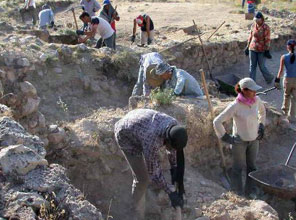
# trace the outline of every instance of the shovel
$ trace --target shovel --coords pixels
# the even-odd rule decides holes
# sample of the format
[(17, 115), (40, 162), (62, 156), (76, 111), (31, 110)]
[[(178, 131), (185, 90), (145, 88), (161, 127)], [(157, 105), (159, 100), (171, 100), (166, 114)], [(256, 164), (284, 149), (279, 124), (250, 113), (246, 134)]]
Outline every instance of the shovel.
[[(225, 159), (223, 149), (223, 147), (220, 139), (218, 139), (218, 145), (221, 158), (221, 162), (222, 162), (221, 168), (223, 169), (223, 175), (219, 176), (221, 177), (221, 181), (224, 187), (228, 190), (230, 189), (230, 179), (227, 171)], [(206, 82), (205, 75), (204, 71), (201, 68), (200, 72), (204, 89), (205, 93), (208, 103), (209, 108), (211, 115), (212, 118), (214, 118), (214, 112), (212, 104), (210, 99)]]
[(276, 87), (272, 87), (272, 88), (267, 89), (261, 92), (256, 93), (256, 95), (267, 95), (267, 93), (276, 89), (278, 89)]

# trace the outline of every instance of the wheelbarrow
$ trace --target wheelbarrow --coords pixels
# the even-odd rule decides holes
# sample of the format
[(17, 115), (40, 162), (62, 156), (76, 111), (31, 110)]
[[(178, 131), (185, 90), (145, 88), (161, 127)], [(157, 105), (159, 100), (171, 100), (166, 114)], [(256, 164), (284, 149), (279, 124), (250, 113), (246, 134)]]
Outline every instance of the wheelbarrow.
[(216, 86), (217, 86), (219, 91), (228, 95), (236, 96), (237, 95), (235, 91), (235, 86), (240, 80), (240, 78), (233, 74), (225, 74), (227, 75), (216, 76), (215, 79)]
[[(227, 74), (225, 75), (214, 77), (215, 83), (219, 91), (228, 95), (236, 96), (237, 95), (235, 91), (235, 86), (241, 79), (235, 75), (233, 74)], [(272, 91), (276, 89), (276, 87), (272, 87), (261, 92), (256, 93), (256, 95), (267, 95), (267, 93)]]
[(295, 203), (296, 195), (296, 168), (289, 166), (289, 163), (296, 147), (296, 142), (292, 148), (287, 159), (285, 164), (278, 165), (267, 168), (249, 173), (249, 175), (264, 192), (275, 195), (281, 198), (289, 200), (292, 199)]

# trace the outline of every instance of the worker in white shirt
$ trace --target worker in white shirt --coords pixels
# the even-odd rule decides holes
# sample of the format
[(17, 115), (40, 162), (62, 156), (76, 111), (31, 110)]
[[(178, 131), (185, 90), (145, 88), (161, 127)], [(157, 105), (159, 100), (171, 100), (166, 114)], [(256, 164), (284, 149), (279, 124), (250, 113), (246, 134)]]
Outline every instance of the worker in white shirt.
[(27, 12), (32, 19), (33, 26), (34, 24), (35, 26), (37, 22), (36, 5), (35, 0), (25, 0), (25, 2), (24, 7), (20, 9), (21, 19), (22, 17), (22, 22), (25, 23), (25, 15)]
[[(238, 94), (236, 100), (229, 104), (226, 109), (215, 118), (213, 123), (216, 134), (223, 141), (232, 145), (232, 156), (233, 160), (231, 182), (232, 190), (240, 195), (244, 194), (248, 197), (254, 198), (256, 195), (256, 188), (254, 182), (248, 175), (251, 172), (256, 170), (256, 160), (259, 148), (259, 140), (262, 140), (264, 135), (264, 128), (266, 117), (266, 111), (263, 103), (260, 98), (256, 94), (257, 89), (258, 90), (262, 88), (257, 85), (253, 79), (249, 78), (243, 78), (236, 86), (236, 91)], [(223, 123), (230, 120), (233, 120), (233, 128), (232, 135), (228, 134), (224, 128)], [(243, 190), (242, 171), (246, 163), (247, 168), (245, 190)]]

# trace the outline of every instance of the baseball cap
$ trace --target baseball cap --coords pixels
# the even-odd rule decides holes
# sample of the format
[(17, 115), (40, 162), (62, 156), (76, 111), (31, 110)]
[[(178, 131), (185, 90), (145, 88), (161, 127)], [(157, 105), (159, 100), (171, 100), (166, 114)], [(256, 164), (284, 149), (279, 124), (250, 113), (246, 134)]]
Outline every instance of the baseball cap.
[(295, 46), (296, 45), (296, 41), (293, 39), (291, 39), (287, 41), (287, 45), (291, 46)]
[(110, 1), (111, 0), (104, 0), (103, 2), (103, 6), (111, 4)]
[(253, 91), (256, 91), (262, 88), (261, 86), (257, 85), (255, 81), (252, 79), (248, 77), (246, 78), (244, 78), (239, 81), (239, 85), (241, 89), (246, 89), (246, 88)]
[(254, 20), (260, 19), (264, 19), (264, 18), (263, 14), (259, 11), (255, 13)]
[(165, 63), (161, 63), (157, 65), (155, 69), (156, 69), (156, 75), (161, 75), (170, 70), (171, 68), (171, 66), (169, 64)]

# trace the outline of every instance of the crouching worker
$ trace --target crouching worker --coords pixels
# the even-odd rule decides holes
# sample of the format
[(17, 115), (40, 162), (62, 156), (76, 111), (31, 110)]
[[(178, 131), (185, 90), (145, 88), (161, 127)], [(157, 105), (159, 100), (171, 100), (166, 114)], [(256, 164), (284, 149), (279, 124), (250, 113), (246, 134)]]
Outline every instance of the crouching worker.
[(39, 28), (44, 30), (47, 29), (47, 26), (50, 26), (48, 27), (53, 28), (54, 26), (54, 14), (52, 10), (48, 4), (46, 4), (42, 6), (42, 11), (39, 12)]
[(87, 12), (83, 12), (79, 17), (83, 22), (85, 24), (91, 23), (90, 31), (84, 31), (82, 34), (87, 36), (83, 38), (79, 37), (79, 43), (84, 43), (89, 39), (95, 37), (98, 31), (100, 38), (97, 42), (96, 47), (96, 48), (100, 48), (103, 42), (107, 47), (114, 49), (115, 49), (114, 38), (114, 31), (111, 26), (105, 19), (99, 17), (93, 16), (95, 17), (90, 17), (90, 16)]
[(171, 88), (174, 90), (174, 94), (178, 96), (190, 96), (194, 97), (203, 96), (203, 93), (198, 83), (195, 78), (185, 71), (181, 69), (179, 69), (166, 63), (161, 63), (156, 66), (156, 74), (160, 76), (163, 80), (165, 80), (164, 88)]
[[(178, 125), (178, 122), (173, 118), (163, 113), (148, 109), (137, 109), (130, 112), (115, 124), (115, 137), (118, 144), (124, 155), (126, 160), (130, 167), (133, 177), (132, 193), (133, 199), (132, 212), (130, 216), (132, 220), (144, 220), (145, 216), (145, 196), (149, 181), (149, 175), (151, 180), (166, 192), (171, 200), (171, 204), (174, 208), (178, 206), (183, 207), (183, 200), (182, 196), (184, 192), (183, 178), (184, 176), (184, 156), (183, 149), (187, 143), (187, 132), (185, 128)], [(167, 183), (165, 179), (160, 165), (159, 156), (159, 151), (165, 144), (171, 168), (172, 182), (178, 182), (178, 189), (176, 192), (174, 186)]]
[[(226, 109), (215, 118), (213, 123), (216, 134), (223, 141), (232, 145), (232, 154), (233, 160), (231, 180), (232, 190), (242, 196), (244, 191), (246, 196), (252, 198), (256, 196), (256, 188), (254, 182), (248, 175), (251, 172), (256, 170), (256, 160), (259, 148), (259, 140), (262, 140), (264, 135), (264, 126), (266, 117), (266, 113), (264, 105), (260, 98), (256, 94), (257, 89), (258, 90), (262, 88), (257, 85), (253, 79), (249, 78), (244, 78), (237, 84), (235, 88), (238, 95), (235, 101), (229, 104)], [(222, 123), (233, 119), (233, 128), (232, 135), (227, 133)], [(245, 189), (243, 192), (242, 170), (246, 163), (247, 169), (247, 175), (245, 185)]]
[(131, 38), (132, 43), (134, 43), (135, 42), (137, 25), (141, 28), (141, 46), (143, 46), (147, 43), (149, 45), (153, 42), (154, 38), (154, 25), (152, 20), (149, 15), (143, 14), (145, 15), (140, 15), (135, 19), (134, 20), (133, 30), (133, 34)]
[[(139, 64), (140, 62), (140, 66), (138, 75), (138, 79), (133, 89), (132, 96), (140, 95), (145, 94), (143, 95), (147, 96), (150, 94), (151, 88), (151, 87), (146, 79), (146, 73), (153, 70), (151, 69), (154, 68), (155, 70), (156, 65), (163, 62), (163, 58), (160, 53), (154, 52), (150, 52), (152, 53), (149, 53), (142, 55)], [(161, 80), (161, 84), (163, 81), (164, 80)]]

